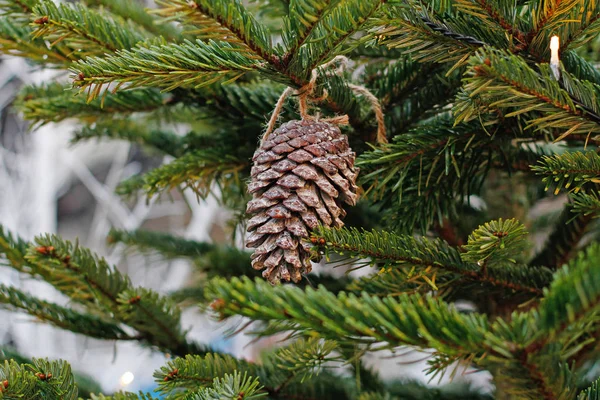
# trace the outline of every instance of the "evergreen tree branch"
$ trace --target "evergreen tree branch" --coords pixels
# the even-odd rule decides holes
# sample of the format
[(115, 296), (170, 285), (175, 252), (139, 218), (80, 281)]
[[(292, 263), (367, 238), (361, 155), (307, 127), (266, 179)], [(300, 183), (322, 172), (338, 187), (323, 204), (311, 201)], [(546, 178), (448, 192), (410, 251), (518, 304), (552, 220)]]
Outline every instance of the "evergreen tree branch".
[(5, 16), (0, 16), (0, 53), (15, 56), (24, 57), (41, 64), (45, 64), (51, 66), (63, 66), (69, 63), (74, 57), (68, 53), (72, 51), (62, 46), (57, 46), (49, 48), (46, 42), (41, 39), (31, 39), (32, 28), (14, 21), (10, 18)]
[(150, 394), (139, 392), (140, 393), (124, 392), (117, 392), (112, 395), (106, 396), (102, 394), (96, 395), (92, 394), (91, 400), (157, 400)]
[(38, 0), (0, 0), (0, 15), (10, 15), (19, 22), (23, 22), (29, 20), (33, 9), (38, 2)]
[(161, 349), (165, 349), (177, 355), (204, 353), (206, 349), (193, 343), (188, 343), (180, 327), (181, 312), (177, 306), (167, 298), (145, 288), (137, 288), (123, 291), (119, 294), (118, 303), (119, 318), (139, 331), (149, 343)]
[(181, 86), (197, 88), (207, 86), (221, 80), (233, 81), (245, 73), (260, 68), (256, 60), (248, 57), (236, 51), (231, 44), (210, 41), (206, 43), (199, 40), (193, 43), (187, 40), (180, 44), (150, 45), (143, 47), (136, 47), (130, 50), (122, 50), (113, 55), (104, 58), (90, 57), (76, 63), (72, 70), (75, 74), (74, 85), (83, 89), (89, 87), (88, 96), (95, 99), (100, 93), (102, 86), (112, 82), (129, 83), (128, 87), (151, 86), (163, 87), (168, 91)]
[[(430, 296), (401, 295), (396, 298), (387, 297), (383, 299), (365, 294), (357, 296), (342, 292), (335, 296), (324, 288), (302, 290), (289, 286), (269, 287), (265, 281), (234, 278), (228, 281), (216, 277), (208, 285), (206, 295), (208, 301), (214, 300), (211, 306), (221, 319), (236, 315), (243, 315), (255, 320), (270, 321), (269, 330), (262, 333), (272, 333), (290, 330), (294, 331), (315, 332), (326, 338), (330, 338), (342, 342), (360, 343), (369, 346), (383, 344), (382, 348), (391, 348), (403, 345), (434, 348), (449, 354), (481, 354), (486, 351), (496, 354), (503, 351), (499, 342), (489, 349), (486, 334), (489, 325), (484, 315), (463, 315), (443, 302)], [(404, 310), (400, 315), (396, 310)]]
[(387, 62), (375, 63), (366, 66), (364, 79), (369, 88), (377, 94), (386, 114), (388, 130), (394, 133), (404, 132), (412, 125), (424, 119), (428, 115), (435, 115), (447, 104), (460, 87), (461, 83), (461, 73), (457, 70), (442, 78), (448, 71), (450, 67), (442, 64), (418, 62), (404, 56), (403, 59), (391, 64)]
[[(547, 0), (540, 0), (532, 16), (533, 27), (527, 36), (529, 43), (528, 51), (539, 59), (549, 56), (549, 42), (551, 35), (558, 35), (564, 52), (567, 48), (563, 44), (571, 42), (571, 34), (575, 34), (574, 39), (586, 30), (585, 26), (594, 23), (589, 20), (594, 18), (600, 10), (595, 2), (584, 2), (572, 0), (551, 1)], [(581, 29), (583, 32), (576, 32)]]
[(135, 190), (142, 189), (149, 198), (155, 195), (181, 186), (192, 189), (198, 196), (205, 198), (210, 194), (213, 184), (216, 183), (222, 188), (242, 185), (242, 177), (249, 166), (249, 159), (245, 159), (218, 149), (205, 149), (187, 153), (168, 164), (156, 168), (130, 184), (127, 180), (117, 188), (119, 194), (129, 194)]
[(282, 58), (284, 64), (288, 64), (293, 56), (307, 41), (311, 33), (315, 28), (317, 24), (336, 2), (331, 0), (322, 0), (310, 1), (300, 0), (291, 2), (289, 8), (287, 21), (290, 26), (284, 32), (283, 38), (286, 44), (287, 52)]
[(600, 156), (595, 151), (577, 152), (567, 152), (560, 154), (549, 156), (544, 156), (540, 159), (538, 164), (530, 168), (538, 174), (545, 177), (541, 180), (546, 183), (546, 190), (555, 185), (554, 195), (558, 194), (562, 188), (578, 193), (586, 184), (591, 184), (600, 183)]
[(101, 13), (90, 9), (82, 5), (72, 4), (61, 4), (57, 6), (53, 1), (43, 0), (33, 8), (34, 23), (37, 27), (33, 34), (34, 39), (42, 37), (52, 42), (51, 46), (64, 41), (71, 47), (78, 49), (74, 54), (79, 58), (95, 55), (102, 55), (107, 52), (112, 53), (119, 49), (130, 49), (137, 43), (143, 41), (147, 38), (144, 32), (136, 28), (133, 24), (113, 18), (105, 12)]
[(261, 372), (261, 366), (224, 354), (223, 355), (209, 353), (204, 356), (196, 356), (188, 355), (183, 358), (177, 358), (169, 362), (159, 370), (155, 371), (154, 377), (159, 386), (157, 392), (164, 394), (168, 394), (176, 392), (183, 389), (196, 389), (196, 388), (209, 385), (216, 378), (223, 376), (228, 373), (232, 373), (237, 370), (241, 371), (245, 371), (252, 375), (259, 376), (264, 376)]
[(124, 0), (84, 0), (87, 5), (99, 8), (108, 9), (113, 15), (117, 15), (123, 19), (130, 20), (142, 27), (147, 31), (155, 35), (164, 37), (173, 40), (178, 40), (182, 37), (179, 29), (171, 24), (167, 23), (161, 23), (149, 13), (147, 11), (142, 4), (136, 1)]
[(72, 142), (75, 143), (95, 138), (99, 140), (103, 138), (127, 140), (127, 141), (152, 147), (153, 149), (170, 155), (175, 157), (180, 156), (185, 153), (186, 147), (183, 138), (172, 132), (161, 130), (151, 129), (148, 125), (140, 121), (129, 119), (119, 119), (115, 120), (102, 120), (91, 125), (87, 125), (75, 131)]
[(1, 379), (0, 394), (1, 398), (25, 398), (38, 400), (40, 398), (36, 398), (37, 392), (37, 384), (38, 378), (32, 373), (21, 366), (13, 360), (7, 360), (2, 364), (0, 364), (0, 381)]
[(572, 74), (580, 80), (586, 80), (592, 82), (597, 85), (600, 84), (600, 72), (594, 65), (574, 51), (565, 51), (561, 53), (561, 62), (563, 63), (565, 70)]
[(384, 392), (369, 392), (361, 394), (358, 400), (493, 400), (493, 395), (477, 389), (472, 385), (464, 383), (454, 382), (445, 385), (433, 387), (417, 381), (401, 380), (397, 380), (388, 384)]
[(389, 210), (386, 220), (387, 225), (407, 233), (416, 227), (426, 232), (436, 219), (440, 221), (446, 217), (456, 215), (456, 208), (460, 201), (479, 191), (484, 178), (497, 158), (504, 164), (516, 150), (509, 142), (509, 137), (513, 136), (512, 129), (507, 126), (497, 132), (490, 133), (482, 128), (479, 122), (452, 127), (452, 121), (442, 115), (416, 127), (406, 133), (395, 137), (394, 142), (363, 153), (356, 162), (361, 169), (361, 183), (368, 189), (367, 194), (383, 209)]
[[(325, 252), (331, 251), (340, 254), (358, 258), (368, 258), (373, 263), (387, 267), (407, 269), (415, 268), (420, 269), (432, 269), (450, 273), (468, 280), (477, 281), (487, 285), (501, 287), (505, 289), (537, 295), (541, 295), (543, 287), (547, 286), (552, 278), (550, 271), (544, 269), (534, 270), (525, 268), (521, 265), (516, 265), (504, 262), (487, 265), (462, 261), (469, 258), (461, 255), (457, 250), (441, 240), (430, 240), (423, 238), (416, 239), (410, 235), (398, 235), (380, 230), (366, 231), (361, 232), (354, 228), (330, 229), (320, 228), (311, 237), (312, 243), (318, 243)], [(408, 278), (412, 278), (413, 283), (419, 278), (413, 269)], [(443, 284), (444, 280), (452, 281), (442, 276), (442, 280), (439, 285)], [(430, 285), (435, 282), (435, 273), (434, 278)], [(433, 289), (439, 289), (436, 284)], [(479, 251), (476, 256), (481, 256)]]
[(157, 251), (162, 255), (169, 258), (189, 257), (194, 258), (200, 257), (211, 251), (215, 250), (216, 246), (215, 244), (190, 240), (164, 233), (143, 230), (127, 231), (112, 229), (109, 234), (107, 240), (111, 243), (122, 243), (128, 246), (134, 246), (143, 251)]
[(264, 397), (269, 394), (264, 391), (257, 378), (250, 378), (244, 373), (243, 377), (237, 370), (233, 375), (226, 374), (223, 378), (215, 378), (213, 382), (212, 387), (199, 389), (184, 396), (182, 400), (209, 400), (232, 399), (239, 399), (241, 398), (250, 400)]
[(578, 400), (600, 400), (600, 379), (596, 379), (592, 384), (592, 385), (580, 393), (577, 399)]
[(134, 289), (128, 277), (121, 275), (115, 268), (108, 265), (105, 260), (93, 254), (88, 250), (61, 240), (54, 236), (36, 237), (36, 245), (29, 248), (26, 259), (44, 279), (73, 300), (81, 303), (94, 312), (101, 313), (127, 325), (139, 331), (142, 341), (178, 355), (196, 353), (206, 351), (202, 347), (187, 341), (179, 325), (179, 310), (165, 298), (147, 289)]
[(260, 363), (255, 363), (240, 359), (224, 354), (207, 354), (203, 356), (188, 356), (171, 361), (154, 373), (154, 377), (159, 386), (157, 391), (165, 395), (171, 395), (186, 390), (193, 390), (201, 387), (209, 387), (214, 380), (237, 371), (244, 372), (258, 378), (263, 385), (270, 398), (305, 400), (321, 398), (315, 395), (323, 389), (326, 384), (335, 389), (330, 393), (336, 393), (342, 399), (348, 398), (348, 394), (343, 392), (333, 380), (343, 381), (342, 377), (336, 377), (324, 371), (313, 371), (319, 374), (307, 380), (302, 379), (303, 374), (311, 369), (303, 365), (298, 369), (290, 365), (293, 370), (286, 370), (284, 365), (280, 364), (281, 357), (288, 357), (292, 351), (300, 351), (305, 360), (314, 367), (327, 360), (327, 355), (334, 346), (329, 341), (322, 345), (319, 339), (307, 340), (300, 339), (285, 347), (280, 348), (262, 359)]
[(590, 216), (593, 218), (597, 218), (600, 213), (600, 198), (597, 192), (593, 191), (587, 193), (579, 192), (571, 196), (572, 201), (572, 205), (571, 210), (573, 214), (580, 214), (584, 216)]
[[(100, 385), (87, 375), (74, 372), (74, 379), (77, 386), (80, 397), (89, 398), (93, 392), (98, 392), (101, 390)], [(13, 347), (0, 347), (0, 360), (1, 362), (13, 360), (17, 363), (22, 365), (25, 364), (32, 364), (32, 360), (21, 355)], [(4, 385), (0, 385), (0, 393), (2, 390)]]
[(151, 111), (164, 107), (169, 100), (156, 89), (139, 88), (134, 90), (122, 91), (114, 94), (106, 91), (101, 98), (90, 101), (83, 96), (78, 96), (70, 88), (55, 82), (46, 84), (25, 86), (21, 91), (16, 102), (16, 107), (23, 113), (25, 118), (40, 124), (51, 122), (56, 122), (75, 117), (89, 121), (94, 121), (99, 118), (111, 116), (118, 114), (129, 114), (134, 112)]
[(2, 389), (0, 389), (0, 397), (8, 399), (21, 399), (36, 400), (53, 399), (76, 400), (78, 397), (78, 391), (69, 364), (62, 360), (52, 361), (45, 359), (33, 359), (31, 364), (20, 365), (13, 361), (5, 361), (4, 365), (0, 365), (0, 381)]
[(507, 260), (516, 263), (515, 259), (520, 258), (527, 245), (525, 226), (514, 219), (505, 220), (501, 219), (491, 221), (479, 226), (469, 237), (467, 243), (462, 249), (461, 258), (465, 261), (475, 263), (486, 268), (497, 263), (505, 263)]
[[(456, 67), (464, 64), (468, 56), (486, 43), (474, 37), (462, 33), (458, 33), (446, 24), (425, 12), (421, 12), (410, 9), (401, 10), (397, 13), (377, 20), (376, 27), (371, 30), (378, 39), (378, 44), (386, 46), (391, 49), (399, 49), (405, 54), (410, 54), (413, 59), (424, 62), (441, 63), (454, 63)], [(458, 17), (453, 22), (453, 27), (459, 26), (466, 29), (460, 32), (468, 32), (467, 23)]]
[[(537, 310), (531, 312), (535, 320), (535, 327), (532, 331), (532, 337), (525, 350), (529, 352), (534, 352), (555, 342), (579, 344), (571, 340), (575, 332), (578, 337), (584, 331), (593, 329), (597, 326), (588, 322), (597, 320), (600, 309), (600, 285), (596, 271), (599, 267), (600, 251), (600, 246), (595, 243), (579, 253), (578, 257), (557, 271), (555, 278), (542, 299)], [(568, 353), (569, 349), (565, 347), (564, 352)]]
[(29, 295), (14, 288), (3, 285), (0, 285), (0, 302), (10, 309), (14, 309), (21, 310), (35, 317), (40, 320), (51, 324), (62, 329), (85, 335), (91, 337), (108, 340), (137, 340), (138, 338), (128, 336), (118, 325), (102, 319), (93, 315), (80, 313), (68, 308), (37, 299)]
[(589, 82), (582, 82), (571, 76), (567, 72), (563, 72), (564, 86), (554, 79), (548, 65), (540, 65), (540, 73), (534, 71), (520, 58), (501, 51), (487, 49), (478, 52), (469, 62), (471, 66), (468, 70), (464, 88), (464, 95), (459, 97), (454, 106), (454, 112), (457, 124), (477, 118), (480, 113), (492, 110), (508, 111), (503, 118), (520, 116), (524, 113), (527, 122), (526, 129), (547, 130), (557, 129), (563, 131), (557, 141), (571, 134), (592, 134), (600, 131), (600, 118), (597, 111), (599, 106), (593, 99), (599, 88)]
[(289, 63), (286, 70), (287, 74), (298, 77), (307, 81), (313, 69), (343, 52), (341, 45), (345, 45), (344, 52), (348, 51), (356, 45), (349, 45), (348, 40), (353, 35), (358, 32), (368, 19), (372, 17), (384, 2), (383, 0), (351, 0), (343, 2), (338, 2), (332, 7), (317, 21), (312, 29), (307, 35), (305, 41), (289, 59)]
[(561, 214), (560, 218), (557, 222), (553, 231), (548, 238), (543, 248), (529, 263), (531, 265), (544, 265), (553, 270), (560, 268), (563, 264), (567, 263), (578, 251), (578, 245), (584, 235), (590, 227), (593, 217), (589, 215), (580, 214), (576, 215), (573, 214), (571, 204), (567, 204)]
[(28, 265), (25, 259), (25, 255), (28, 247), (28, 242), (21, 238), (12, 234), (4, 229), (4, 227), (0, 224), (0, 255), (7, 260), (11, 267), (20, 272), (32, 274), (34, 273)]
[(200, 40), (215, 40), (228, 42), (248, 53), (248, 57), (257, 56), (273, 64), (277, 64), (278, 58), (271, 42), (271, 35), (267, 28), (254, 19), (240, 1), (210, 0), (160, 0), (156, 3), (162, 8), (152, 11), (167, 21), (176, 19), (196, 27), (190, 34), (194, 34)]
[(517, 18), (517, 14), (515, 8), (514, 3), (509, 1), (497, 1), (495, 4), (487, 0), (457, 0), (456, 5), (457, 11), (464, 12), (477, 18), (492, 28), (500, 28), (510, 36), (515, 38), (522, 47), (527, 43), (526, 35), (518, 28), (514, 22)]
[(278, 349), (273, 356), (273, 361), (278, 368), (287, 371), (288, 377), (276, 387), (273, 393), (277, 394), (285, 392), (285, 388), (294, 378), (299, 377), (303, 381), (314, 374), (319, 374), (325, 363), (340, 362), (344, 360), (339, 356), (330, 355), (339, 348), (337, 342), (333, 341), (323, 341), (319, 338), (310, 338), (308, 339), (298, 339), (288, 346)]
[(130, 280), (113, 267), (109, 266), (105, 260), (96, 256), (88, 250), (70, 242), (65, 242), (56, 236), (49, 235), (36, 238), (35, 245), (31, 245), (27, 252), (26, 259), (40, 274), (48, 282), (75, 301), (102, 309), (109, 310), (117, 303), (118, 294), (131, 286)]

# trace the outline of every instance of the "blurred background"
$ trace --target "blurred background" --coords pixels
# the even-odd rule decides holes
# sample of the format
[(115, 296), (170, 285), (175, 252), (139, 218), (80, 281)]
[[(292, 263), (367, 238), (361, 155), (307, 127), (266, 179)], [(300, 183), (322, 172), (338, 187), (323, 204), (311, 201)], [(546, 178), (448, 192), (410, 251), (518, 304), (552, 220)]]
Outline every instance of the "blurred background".
[[(69, 240), (75, 240), (103, 256), (131, 276), (133, 282), (166, 293), (183, 286), (190, 273), (189, 262), (182, 260), (163, 260), (155, 256), (129, 252), (122, 246), (109, 246), (107, 236), (111, 228), (131, 230), (142, 229), (163, 231), (202, 241), (224, 240), (227, 214), (212, 198), (200, 202), (191, 191), (183, 195), (175, 190), (168, 198), (146, 201), (145, 197), (133, 200), (118, 197), (114, 192), (116, 185), (125, 178), (169, 160), (124, 141), (91, 141), (75, 145), (70, 144), (71, 133), (75, 127), (72, 123), (51, 124), (33, 129), (10, 107), (21, 85), (65, 78), (54, 71), (41, 71), (19, 58), (3, 57), (0, 61), (0, 188), (0, 223), (9, 230), (29, 240), (42, 232), (57, 233)], [(163, 365), (168, 356), (130, 343), (117, 343), (95, 340), (37, 323), (30, 318), (19, 314), (0, 311), (0, 345), (13, 347), (24, 356), (63, 358), (70, 361), (76, 371), (89, 374), (108, 392), (127, 386), (127, 390), (148, 389), (152, 384), (151, 371)], [(227, 339), (224, 334), (226, 327), (213, 324), (192, 307), (185, 311), (184, 325), (190, 330), (190, 337), (237, 354), (244, 351), (242, 342), (238, 338)], [(34, 292), (43, 298), (64, 303), (65, 299), (48, 285), (30, 280), (24, 280), (7, 268), (1, 268), (0, 281)]]

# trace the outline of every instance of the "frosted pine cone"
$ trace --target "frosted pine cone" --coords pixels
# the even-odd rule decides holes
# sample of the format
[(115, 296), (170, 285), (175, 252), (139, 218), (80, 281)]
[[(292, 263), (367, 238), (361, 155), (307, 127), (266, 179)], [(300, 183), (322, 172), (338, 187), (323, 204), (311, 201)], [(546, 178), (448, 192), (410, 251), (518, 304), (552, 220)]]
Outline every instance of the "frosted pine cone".
[(347, 214), (341, 206), (342, 201), (354, 206), (357, 198), (356, 178), (359, 170), (354, 167), (355, 153), (350, 149), (347, 136), (342, 134), (338, 126), (325, 122), (303, 120), (288, 122), (275, 130), (254, 154), (251, 181), (247, 188), (254, 198), (247, 204), (247, 212), (255, 215), (248, 221), (248, 231), (252, 232), (247, 240), (247, 247), (256, 248), (252, 258), (252, 266), (256, 269), (264, 269), (263, 276), (275, 284), (281, 280), (299, 282), (303, 273), (311, 272), (310, 253), (311, 244), (303, 240), (309, 237), (309, 231), (320, 225), (338, 227), (344, 226), (341, 219)]

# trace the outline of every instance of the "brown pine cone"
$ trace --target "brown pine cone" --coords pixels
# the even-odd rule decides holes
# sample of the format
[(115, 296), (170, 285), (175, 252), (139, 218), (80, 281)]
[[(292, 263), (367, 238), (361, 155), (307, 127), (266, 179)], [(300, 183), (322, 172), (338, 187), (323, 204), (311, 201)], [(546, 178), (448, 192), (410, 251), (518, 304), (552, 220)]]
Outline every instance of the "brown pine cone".
[(355, 153), (350, 149), (347, 136), (342, 134), (338, 126), (326, 122), (302, 120), (288, 122), (274, 131), (254, 154), (250, 182), (247, 188), (254, 198), (247, 204), (247, 213), (255, 214), (248, 223), (249, 236), (246, 247), (257, 248), (251, 258), (254, 269), (265, 269), (262, 275), (272, 283), (291, 280), (298, 282), (303, 274), (311, 271), (311, 244), (302, 239), (309, 238), (309, 231), (320, 225), (338, 227), (344, 226), (341, 219), (347, 214), (341, 206), (341, 200), (353, 206), (357, 199), (357, 186), (355, 185), (358, 169), (354, 167)]

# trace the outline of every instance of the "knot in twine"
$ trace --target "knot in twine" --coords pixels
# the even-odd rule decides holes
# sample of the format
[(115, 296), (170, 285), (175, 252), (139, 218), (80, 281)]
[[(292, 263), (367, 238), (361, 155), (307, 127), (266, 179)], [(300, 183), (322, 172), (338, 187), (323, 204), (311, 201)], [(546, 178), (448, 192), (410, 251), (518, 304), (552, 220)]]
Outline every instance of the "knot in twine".
[[(316, 117), (308, 113), (308, 102), (323, 102), (328, 96), (327, 89), (323, 89), (322, 95), (318, 97), (314, 97), (314, 93), (318, 74), (317, 68), (326, 68), (339, 61), (341, 65), (332, 73), (339, 75), (343, 72), (348, 63), (348, 59), (343, 56), (336, 56), (335, 58), (319, 67), (312, 70), (311, 74), (311, 78), (307, 84), (296, 90), (290, 87), (286, 88), (278, 100), (268, 123), (267, 128), (261, 140), (262, 144), (274, 130), (278, 118), (288, 97), (293, 94), (298, 96), (298, 106), (300, 115), (303, 120), (316, 121), (323, 121), (339, 125), (349, 125), (349, 115), (341, 115), (328, 118), (319, 118), (318, 113)], [(365, 87), (349, 83), (348, 87), (356, 93), (365, 97), (369, 102), (374, 112), (378, 124), (377, 135), (377, 143), (387, 143), (383, 110), (377, 98)]]

